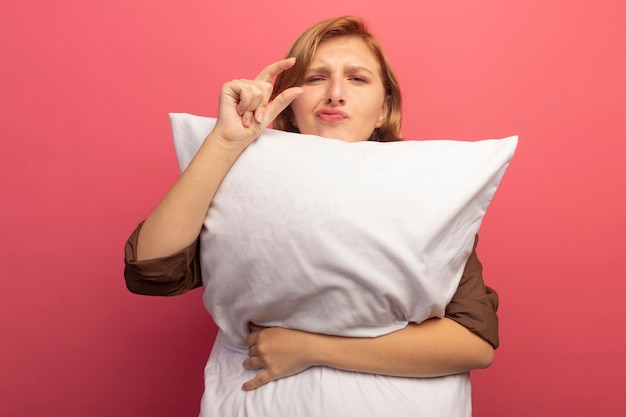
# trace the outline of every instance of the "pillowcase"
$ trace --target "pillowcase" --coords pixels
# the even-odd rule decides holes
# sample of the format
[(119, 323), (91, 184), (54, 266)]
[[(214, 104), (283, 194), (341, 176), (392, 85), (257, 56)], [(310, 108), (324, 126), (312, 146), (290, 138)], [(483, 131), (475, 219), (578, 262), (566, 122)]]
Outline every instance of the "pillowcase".
[[(249, 322), (265, 326), (279, 326), (326, 334), (360, 337), (374, 337), (400, 329), (409, 323), (442, 316), (458, 285), (483, 217), (517, 145), (517, 137), (472, 142), (445, 140), (351, 143), (309, 135), (266, 129), (262, 135), (245, 150), (228, 173), (211, 204), (200, 235), (200, 252), (204, 289), (203, 302), (224, 335), (223, 342), (233, 347), (244, 348)], [(216, 119), (184, 114), (170, 114), (175, 146), (180, 167), (184, 170), (214, 125)]]

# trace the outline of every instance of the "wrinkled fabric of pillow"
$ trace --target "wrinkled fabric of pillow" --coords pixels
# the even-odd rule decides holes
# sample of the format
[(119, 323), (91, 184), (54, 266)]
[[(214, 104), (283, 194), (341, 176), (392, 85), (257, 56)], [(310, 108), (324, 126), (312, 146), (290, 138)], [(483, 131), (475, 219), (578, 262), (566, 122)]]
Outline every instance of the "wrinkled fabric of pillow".
[[(264, 326), (278, 326), (320, 333), (356, 337), (375, 337), (401, 329), (411, 322), (420, 322), (433, 317), (442, 317), (457, 287), (483, 217), (516, 148), (517, 137), (470, 142), (449, 140), (349, 143), (338, 140), (268, 129), (244, 151), (223, 181), (209, 209), (199, 241), (204, 289), (203, 302), (221, 331), (205, 374), (206, 385), (236, 390), (255, 373), (241, 369), (242, 358), (236, 363), (215, 362), (217, 357), (232, 359), (247, 352), (245, 342), (249, 321)], [(182, 171), (187, 166), (214, 125), (216, 119), (174, 112), (170, 117), (178, 160)], [(447, 377), (452, 393), (434, 396), (436, 404), (423, 404), (424, 398), (415, 399), (427, 410), (441, 410), (442, 403), (457, 395), (451, 415), (464, 415), (470, 401), (467, 377)], [(280, 382), (281, 387), (323, 383), (323, 375), (310, 370)], [(240, 392), (209, 400), (216, 414), (232, 406), (244, 407), (245, 401), (231, 401)], [(246, 415), (283, 415), (258, 413), (264, 406), (272, 408), (272, 395), (255, 400)], [(381, 378), (388, 382), (407, 384), (407, 395), (419, 379)], [(325, 371), (334, 382), (346, 376), (342, 371)], [(298, 415), (339, 415), (297, 409)], [(353, 391), (340, 393), (343, 397), (371, 395)], [(284, 415), (294, 415), (288, 406)]]

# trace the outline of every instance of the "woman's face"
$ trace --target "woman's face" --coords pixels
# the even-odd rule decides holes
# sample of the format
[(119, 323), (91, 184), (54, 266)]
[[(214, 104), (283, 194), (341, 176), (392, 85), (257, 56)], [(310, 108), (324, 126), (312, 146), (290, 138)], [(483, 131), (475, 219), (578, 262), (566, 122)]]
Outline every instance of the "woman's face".
[(368, 140), (375, 128), (380, 127), (388, 113), (385, 91), (376, 59), (362, 40), (354, 37), (339, 37), (331, 39), (320, 44), (310, 63), (303, 86), (305, 92), (292, 102), (291, 106), (294, 116), (294, 124), (302, 134), (310, 134), (352, 142)]

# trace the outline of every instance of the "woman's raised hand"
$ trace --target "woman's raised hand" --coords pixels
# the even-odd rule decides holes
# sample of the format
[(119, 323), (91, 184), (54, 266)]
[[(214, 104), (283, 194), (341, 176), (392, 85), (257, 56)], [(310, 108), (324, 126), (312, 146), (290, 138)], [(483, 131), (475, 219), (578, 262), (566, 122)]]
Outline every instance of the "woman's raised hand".
[(191, 162), (171, 189), (144, 222), (138, 238), (137, 251), (137, 260), (150, 259), (172, 255), (193, 243), (198, 237), (209, 206), (222, 181), (240, 154), (275, 118), (284, 109), (303, 91), (300, 86), (287, 89), (270, 101), (273, 87), (272, 82), (277, 75), (294, 65), (295, 58), (278, 61), (268, 66), (253, 80), (236, 80), (224, 84), (221, 91), (217, 122), (213, 130), (207, 137)]
[(224, 83), (220, 93), (220, 100), (217, 121), (213, 133), (227, 143), (238, 144), (246, 146), (256, 139), (267, 126), (298, 96), (303, 92), (302, 87), (294, 87), (284, 90), (270, 102), (273, 87), (272, 82), (277, 75), (295, 65), (295, 58), (287, 58), (271, 64), (265, 68), (252, 80), (239, 79)]

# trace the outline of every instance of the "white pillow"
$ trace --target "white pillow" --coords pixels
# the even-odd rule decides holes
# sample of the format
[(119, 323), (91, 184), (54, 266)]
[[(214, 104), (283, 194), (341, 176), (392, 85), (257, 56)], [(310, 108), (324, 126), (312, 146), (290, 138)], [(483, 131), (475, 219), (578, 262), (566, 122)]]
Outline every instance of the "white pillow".
[[(200, 238), (205, 305), (224, 335), (224, 344), (243, 349), (250, 321), (266, 326), (279, 326), (329, 334), (360, 337), (379, 336), (432, 317), (441, 317), (455, 292), (486, 209), (516, 148), (518, 137), (472, 142), (447, 140), (349, 143), (337, 140), (267, 129), (239, 158), (222, 183), (208, 212)], [(176, 150), (181, 170), (186, 167), (215, 123), (215, 119), (185, 114), (170, 114)]]

